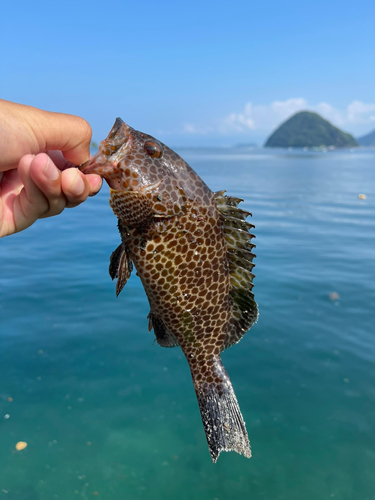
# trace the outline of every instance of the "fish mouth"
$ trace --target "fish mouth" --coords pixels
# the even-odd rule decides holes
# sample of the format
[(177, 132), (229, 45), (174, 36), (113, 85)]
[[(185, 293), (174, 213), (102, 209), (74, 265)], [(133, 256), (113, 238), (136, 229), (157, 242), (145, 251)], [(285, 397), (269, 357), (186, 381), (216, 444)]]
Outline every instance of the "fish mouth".
[(97, 174), (105, 178), (113, 171), (122, 156), (131, 149), (133, 141), (133, 129), (126, 124), (121, 118), (117, 118), (113, 126), (106, 139), (102, 141), (99, 146), (99, 150), (93, 157), (77, 167), (83, 174)]
[(94, 157), (92, 158), (91, 158), (85, 162), (77, 166), (78, 169), (85, 174), (90, 173), (92, 172), (88, 171), (88, 168)]

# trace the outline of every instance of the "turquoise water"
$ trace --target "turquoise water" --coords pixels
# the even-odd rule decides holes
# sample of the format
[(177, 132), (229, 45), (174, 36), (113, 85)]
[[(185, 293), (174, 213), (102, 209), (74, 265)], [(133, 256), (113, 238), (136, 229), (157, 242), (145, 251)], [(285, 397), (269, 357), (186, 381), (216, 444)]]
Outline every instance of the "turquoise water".
[[(178, 348), (165, 350), (157, 345), (147, 327), (148, 303), (135, 273), (117, 300), (107, 271), (109, 255), (119, 243), (115, 219), (107, 203), (108, 188), (82, 206), (54, 218), (40, 221), (28, 231), (0, 240), (0, 498), (29, 500), (102, 498), (106, 500), (141, 499), (225, 500), (243, 498), (267, 500), (375, 499), (375, 151), (311, 152), (186, 150), (180, 152), (214, 190), (227, 189), (229, 194), (246, 198), (242, 208), (252, 211), (256, 237), (255, 295), (260, 307), (260, 319), (242, 341), (222, 354), (247, 424), (253, 455), (250, 461), (234, 453), (222, 453), (217, 464), (211, 463), (187, 364)], [(18, 441), (28, 442), (25, 451), (14, 450)], [(360, 201), (360, 192), (368, 196)]]

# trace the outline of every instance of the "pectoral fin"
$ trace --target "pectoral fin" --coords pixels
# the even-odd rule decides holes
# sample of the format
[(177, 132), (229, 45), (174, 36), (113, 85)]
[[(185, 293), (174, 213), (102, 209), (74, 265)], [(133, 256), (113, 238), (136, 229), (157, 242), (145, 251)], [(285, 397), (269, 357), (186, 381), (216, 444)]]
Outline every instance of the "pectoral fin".
[(111, 255), (110, 259), (109, 272), (110, 276), (113, 280), (117, 277), (116, 290), (116, 296), (118, 296), (126, 284), (131, 274), (133, 266), (132, 262), (130, 258), (128, 250), (125, 244), (121, 243)]

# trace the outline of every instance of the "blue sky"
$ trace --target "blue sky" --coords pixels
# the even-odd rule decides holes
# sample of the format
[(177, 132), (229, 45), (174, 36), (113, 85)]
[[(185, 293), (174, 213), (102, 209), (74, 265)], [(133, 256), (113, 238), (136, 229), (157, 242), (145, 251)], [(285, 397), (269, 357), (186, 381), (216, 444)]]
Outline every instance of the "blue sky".
[(149, 133), (170, 145), (232, 145), (238, 142), (262, 142), (273, 129), (291, 114), (302, 109), (315, 110), (344, 130), (359, 136), (375, 128), (375, 2), (369, 0), (353, 2), (332, 0), (298, 1), (200, 1), (178, 2), (166, 1), (48, 2), (5, 2), (0, 19), (0, 97), (51, 110), (81, 115), (92, 124), (94, 138), (98, 141), (106, 136), (116, 116), (120, 116), (133, 127)]

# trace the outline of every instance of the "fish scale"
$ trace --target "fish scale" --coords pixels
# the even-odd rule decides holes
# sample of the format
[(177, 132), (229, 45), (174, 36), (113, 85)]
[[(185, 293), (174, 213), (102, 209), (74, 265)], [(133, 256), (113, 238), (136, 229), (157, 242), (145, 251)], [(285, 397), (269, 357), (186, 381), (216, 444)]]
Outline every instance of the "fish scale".
[(257, 319), (258, 312), (252, 291), (253, 245), (251, 240), (254, 236), (247, 231), (253, 226), (245, 220), (249, 213), (237, 208), (240, 199), (225, 196), (223, 192), (213, 193), (191, 167), (172, 150), (152, 137), (130, 127), (118, 118), (107, 139), (101, 142), (98, 153), (88, 162), (80, 167), (84, 173), (97, 173), (106, 179), (110, 187), (110, 205), (118, 220), (121, 243), (111, 256), (109, 269), (112, 279), (117, 279), (116, 291), (117, 296), (124, 287), (134, 265), (145, 289), (150, 304), (149, 329), (153, 328), (158, 344), (164, 347), (180, 346), (188, 362), (212, 459), (215, 463), (221, 451), (235, 451), (247, 457), (251, 456), (250, 446), (244, 421), (230, 380), (220, 358), (221, 351), (239, 341)]

